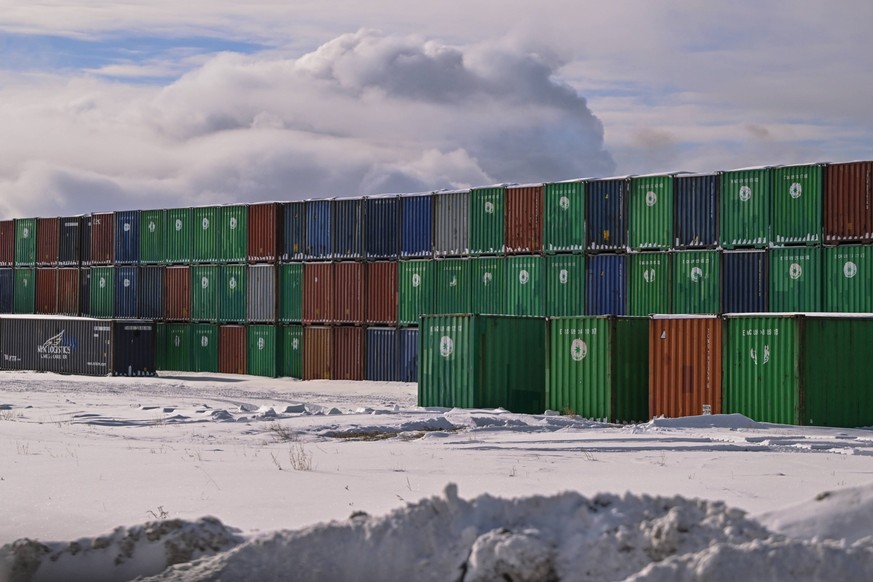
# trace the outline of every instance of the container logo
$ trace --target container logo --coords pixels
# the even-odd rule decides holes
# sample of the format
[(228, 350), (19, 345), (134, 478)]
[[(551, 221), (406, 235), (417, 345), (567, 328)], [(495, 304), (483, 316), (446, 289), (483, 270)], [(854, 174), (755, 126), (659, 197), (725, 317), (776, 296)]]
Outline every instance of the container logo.
[(857, 265), (851, 261), (847, 261), (844, 265), (843, 270), (844, 276), (850, 279), (854, 277), (857, 273)]
[(646, 269), (643, 273), (643, 278), (646, 283), (651, 283), (655, 282), (656, 276), (656, 269)]
[(205, 276), (204, 275), (201, 279), (201, 287), (206, 290), (209, 286), (209, 278)]
[(494, 206), (493, 202), (487, 201), (486, 201), (484, 205), (484, 209), (486, 214), (494, 214)]
[(178, 348), (179, 346), (180, 348), (181, 341), (180, 336), (176, 335), (174, 338), (174, 346)]
[(802, 187), (801, 183), (793, 182), (789, 188), (789, 194), (791, 198), (795, 199), (799, 198), (802, 194)]
[(690, 278), (693, 283), (699, 282), (704, 276), (703, 270), (699, 267), (692, 267), (690, 274)]
[(768, 344), (763, 347), (762, 359), (759, 363), (757, 349), (752, 347), (750, 350), (750, 357), (756, 365), (764, 365), (768, 363), (770, 359), (770, 348)]
[(584, 340), (576, 338), (578, 339), (574, 339), (571, 345), (571, 356), (574, 361), (581, 361), (586, 357), (588, 352), (588, 348), (587, 344)]
[(748, 185), (740, 186), (739, 193), (739, 199), (743, 202), (748, 201), (752, 196), (752, 189)]
[(789, 275), (791, 279), (796, 280), (800, 278), (803, 273), (803, 269), (799, 263), (794, 262), (790, 265), (789, 270)]
[(412, 286), (415, 288), (419, 287), (421, 283), (421, 278), (419, 274), (415, 272), (412, 276)]
[(23, 278), (22, 281), (22, 285), (26, 288), (28, 287), (29, 281), (27, 278)]
[(654, 206), (657, 202), (657, 194), (651, 190), (646, 193), (645, 199), (646, 205), (650, 207)]
[(567, 270), (566, 269), (562, 269), (559, 273), (559, 282), (562, 284), (566, 284), (568, 283), (569, 275)]
[(123, 278), (123, 287), (128, 288), (129, 288), (131, 283), (129, 278), (125, 278), (124, 280)]
[(156, 230), (156, 226), (154, 222), (152, 221), (150, 221), (148, 225), (148, 229), (150, 233), (154, 233)]
[(201, 338), (201, 345), (203, 348), (207, 348), (209, 343), (209, 340), (208, 336), (204, 335)]
[(456, 287), (458, 283), (457, 281), (457, 277), (456, 276), (452, 276), (452, 278), (450, 282), (449, 283), (449, 287)]
[(260, 351), (264, 350), (265, 346), (265, 339), (263, 338), (258, 338), (257, 346), (259, 351)]
[(175, 222), (175, 230), (177, 231), (181, 231), (183, 227), (183, 223), (181, 219), (176, 219)]
[(528, 271), (523, 269), (519, 273), (519, 282), (523, 285), (527, 284), (529, 282), (530, 276)]
[(29, 228), (25, 227), (22, 230), (22, 237), (26, 239), (27, 238), (29, 238), (30, 233)]
[(293, 338), (291, 344), (292, 350), (296, 351), (299, 350), (299, 339), (297, 338)]
[(231, 230), (235, 230), (237, 228), (238, 222), (236, 217), (231, 217), (229, 221), (229, 226)]
[(447, 358), (453, 353), (454, 347), (453, 340), (448, 336), (443, 336), (440, 341), (440, 353), (442, 357)]
[(209, 220), (207, 217), (203, 217), (201, 225), (203, 230), (207, 230), (209, 227)]
[(236, 277), (231, 277), (229, 281), (229, 288), (233, 290), (234, 289), (237, 287)]
[(129, 223), (124, 223), (123, 227), (123, 231), (125, 232), (129, 232), (131, 229), (131, 227)]
[(48, 339), (41, 345), (36, 347), (41, 359), (66, 359), (66, 356), (70, 355), (72, 351), (71, 345), (62, 345), (65, 332), (63, 329), (60, 333)]
[(100, 277), (99, 282), (99, 287), (102, 289), (106, 287), (106, 281), (105, 277)]
[(567, 196), (562, 196), (559, 201), (559, 205), (562, 210), (568, 210), (570, 206), (570, 200)]
[(486, 271), (483, 275), (483, 284), (486, 286), (490, 284), (493, 278), (492, 273)]

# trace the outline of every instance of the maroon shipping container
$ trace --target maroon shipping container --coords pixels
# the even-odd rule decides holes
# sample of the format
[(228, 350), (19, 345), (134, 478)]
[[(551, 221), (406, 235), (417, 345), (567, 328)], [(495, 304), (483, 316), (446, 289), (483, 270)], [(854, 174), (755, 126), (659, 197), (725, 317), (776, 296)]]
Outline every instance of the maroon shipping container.
[(36, 313), (41, 314), (57, 314), (58, 300), (58, 274), (57, 269), (49, 268), (40, 268), (36, 270)]
[(367, 303), (366, 322), (371, 323), (393, 325), (397, 325), (398, 281), (397, 277), (398, 267), (397, 262), (390, 261), (369, 263), (367, 269)]
[(57, 310), (58, 314), (74, 316), (79, 315), (79, 297), (80, 291), (79, 272), (79, 268), (63, 268), (58, 270), (58, 305)]
[(332, 379), (333, 341), (333, 328), (325, 327), (305, 327), (303, 331), (303, 380)]
[(225, 325), (219, 327), (219, 372), (227, 374), (246, 374), (246, 355), (247, 335), (245, 326), (239, 325)]
[(365, 319), (365, 311), (366, 305), (364, 291), (364, 264), (359, 262), (339, 262), (334, 264), (333, 279), (333, 316), (332, 321), (345, 324), (362, 324)]
[(873, 165), (871, 161), (829, 164), (825, 169), (824, 212), (824, 243), (836, 243), (844, 241), (870, 241), (873, 237)]
[(654, 417), (662, 415), (669, 417), (700, 415), (705, 413), (720, 414), (722, 409), (722, 319), (716, 316), (676, 316), (678, 317), (651, 318), (649, 332), (649, 416)]
[(333, 263), (304, 263), (303, 317), (303, 324), (318, 322), (329, 322), (333, 320), (334, 311), (333, 306)]
[(166, 320), (186, 321), (190, 319), (191, 309), (190, 269), (186, 266), (172, 266), (166, 268), (165, 273), (164, 306)]
[(267, 203), (253, 204), (248, 207), (248, 261), (252, 263), (272, 263), (278, 261), (278, 244), (281, 239), (282, 207), (280, 203)]
[(114, 259), (114, 213), (110, 212), (106, 213), (96, 213), (91, 215), (90, 248), (90, 264), (95, 265), (108, 265), (113, 263)]
[(58, 264), (59, 260), (59, 238), (60, 230), (58, 218), (37, 218), (37, 250), (36, 263), (40, 266), (54, 266)]
[(15, 229), (14, 220), (5, 220), (0, 222), (0, 267), (8, 267), (13, 266), (14, 262)]
[(521, 254), (540, 253), (543, 249), (543, 228), (544, 188), (542, 184), (510, 187), (506, 188), (505, 195), (505, 244), (507, 254)]
[(335, 327), (333, 333), (333, 363), (332, 367), (333, 379), (342, 380), (363, 380), (365, 351), (364, 347), (365, 331), (364, 327)]

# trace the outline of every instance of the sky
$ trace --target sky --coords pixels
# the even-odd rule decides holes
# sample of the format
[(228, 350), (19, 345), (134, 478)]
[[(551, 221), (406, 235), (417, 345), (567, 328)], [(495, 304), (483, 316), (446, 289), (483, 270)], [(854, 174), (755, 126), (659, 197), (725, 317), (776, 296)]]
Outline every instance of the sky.
[(262, 0), (78, 2), (0, 0), (0, 218), (77, 214), (96, 211), (415, 192), (503, 183), (527, 183), (672, 171), (712, 171), (754, 166), (873, 158), (873, 66), (872, 4), (869, 0), (740, 2), (544, 0), (536, 3), (513, 0), (331, 2)]

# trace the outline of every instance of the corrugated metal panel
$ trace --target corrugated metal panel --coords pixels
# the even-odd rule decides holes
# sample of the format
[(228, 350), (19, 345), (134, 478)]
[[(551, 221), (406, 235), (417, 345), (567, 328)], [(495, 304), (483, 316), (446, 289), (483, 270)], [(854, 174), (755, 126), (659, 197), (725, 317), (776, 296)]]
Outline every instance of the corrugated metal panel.
[(198, 372), (218, 372), (219, 368), (219, 326), (214, 324), (204, 323), (191, 325), (192, 337), (193, 371)]
[(417, 382), (418, 374), (418, 346), (419, 330), (416, 328), (398, 330), (398, 348), (399, 354), (398, 375), (398, 380), (402, 382)]
[(839, 164), (831, 164), (826, 167), (825, 174), (824, 209), (824, 241), (829, 244), (844, 241), (868, 241), (873, 239), (873, 161), (865, 161)]
[(419, 260), (415, 261), (400, 261), (398, 267), (398, 322), (400, 326), (418, 325), (419, 315), (432, 313), (434, 309), (434, 289), (435, 283), (434, 262), (430, 260)]
[(58, 274), (57, 269), (51, 268), (40, 268), (36, 270), (36, 313), (43, 314), (58, 314)]
[(37, 221), (37, 251), (36, 264), (42, 266), (56, 266), (59, 261), (59, 241), (60, 227), (58, 218), (39, 218)]
[(720, 414), (722, 410), (722, 321), (719, 317), (702, 317), (686, 318), (654, 318), (650, 320), (649, 351), (649, 418), (659, 416), (678, 417), (704, 414), (707, 406), (712, 414)]
[(219, 206), (219, 228), (218, 233), (219, 257), (221, 262), (232, 263), (245, 263), (248, 256), (248, 208), (244, 205)]
[(772, 194), (771, 169), (759, 169), (739, 170), (722, 173), (720, 177), (720, 235), (721, 245), (725, 248), (750, 247), (765, 247), (770, 240), (769, 230), (770, 224), (770, 209)]
[(589, 256), (586, 263), (586, 281), (585, 302), (587, 315), (626, 315), (627, 293), (627, 257), (623, 255), (615, 255), (605, 254)]
[(115, 307), (115, 267), (92, 267), (90, 276), (91, 278), (90, 291), (91, 295), (90, 300), (90, 316), (100, 318), (110, 318), (114, 317)]
[(723, 252), (722, 281), (723, 285), (722, 294), (722, 312), (727, 313), (759, 313), (768, 311), (767, 291), (769, 287), (766, 251), (732, 252)]
[(628, 314), (634, 316), (647, 316), (653, 314), (665, 314), (671, 312), (670, 289), (670, 254), (661, 251), (653, 253), (634, 253), (629, 255), (630, 268), (628, 296)]
[(279, 299), (280, 303), (279, 316), (279, 321), (286, 323), (298, 323), (302, 321), (303, 305), (303, 271), (304, 267), (302, 263), (288, 263), (279, 266)]
[(674, 178), (670, 175), (663, 176), (644, 176), (631, 178), (629, 188), (629, 244), (632, 249), (666, 249), (670, 247), (673, 239), (673, 225), (674, 219), (673, 200)]
[(273, 325), (250, 325), (247, 330), (247, 374), (275, 378), (279, 376), (279, 344), (280, 340), (277, 327)]
[(111, 265), (114, 261), (114, 255), (115, 217), (113, 212), (106, 213), (95, 213), (91, 215), (90, 248), (90, 261), (92, 265)]
[(139, 268), (134, 266), (115, 266), (114, 317), (119, 318), (139, 318)]
[(219, 327), (219, 372), (227, 374), (246, 374), (247, 368), (247, 340), (246, 327), (241, 325), (223, 325)]
[(304, 327), (297, 325), (285, 326), (281, 327), (282, 338), (282, 342), (281, 346), (282, 352), (280, 359), (282, 364), (282, 376), (300, 379), (303, 379), (303, 358), (304, 348), (303, 343)]
[(152, 319), (157, 320), (164, 319), (164, 292), (165, 286), (163, 266), (146, 266), (140, 268), (139, 277), (140, 286), (139, 295), (139, 316), (144, 319)]
[(248, 270), (247, 317), (249, 322), (268, 323), (274, 323), (277, 318), (277, 281), (275, 265), (249, 265)]
[(172, 266), (165, 269), (165, 291), (164, 295), (165, 307), (165, 315), (167, 320), (190, 320), (191, 310), (190, 267), (184, 266)]
[(554, 255), (546, 257), (546, 297), (545, 306), (547, 317), (584, 315), (585, 307), (585, 255)]
[(771, 227), (773, 241), (777, 244), (816, 244), (821, 243), (823, 194), (823, 165), (805, 165), (774, 168), (772, 172), (773, 196), (772, 221)]
[(140, 252), (140, 218), (139, 211), (120, 211), (115, 213), (114, 218), (114, 262), (117, 264), (138, 264)]
[(4, 314), (13, 313), (14, 309), (13, 297), (14, 289), (14, 271), (10, 268), (0, 268), (0, 314)]
[(141, 210), (139, 220), (140, 225), (139, 258), (141, 264), (161, 264), (167, 261), (167, 241), (168, 237), (166, 211), (162, 210)]
[(303, 380), (332, 379), (333, 347), (333, 334), (334, 328), (324, 327), (304, 327), (303, 332)]
[(219, 304), (219, 295), (220, 283), (219, 279), (220, 266), (201, 266), (192, 266), (190, 270), (191, 278), (191, 320), (195, 322), (218, 322)]
[(471, 313), (501, 315), (507, 313), (507, 305), (505, 273), (505, 257), (478, 257), (469, 260), (469, 267), (471, 272), (470, 281)]
[(80, 307), (80, 272), (78, 268), (63, 268), (58, 270), (58, 304), (57, 313), (69, 316), (78, 316)]
[(221, 229), (219, 225), (220, 219), (218, 206), (192, 208), (192, 215), (193, 247), (191, 261), (195, 263), (219, 263), (220, 255), (219, 233)]
[(783, 248), (770, 248), (769, 253), (769, 306), (771, 312), (816, 312), (822, 310), (822, 255), (820, 247), (785, 247)]
[(398, 263), (394, 261), (368, 263), (366, 277), (366, 322), (372, 324), (379, 324), (396, 325), (398, 320)]
[(83, 316), (90, 316), (90, 268), (85, 267), (80, 269), (79, 276), (79, 314)]
[(15, 242), (14, 246), (15, 254), (15, 266), (34, 266), (36, 262), (37, 221), (34, 217), (30, 219), (15, 219)]
[(624, 249), (627, 245), (627, 218), (626, 201), (628, 181), (622, 177), (618, 179), (595, 180), (586, 183), (587, 248), (594, 251), (604, 251)]
[(82, 216), (73, 216), (71, 217), (63, 217), (59, 219), (59, 251), (58, 264), (61, 266), (79, 266), (81, 259)]
[(365, 348), (365, 342), (364, 327), (335, 327), (333, 334), (333, 362), (332, 367), (333, 379), (342, 380), (363, 380)]
[(416, 257), (431, 257), (433, 253), (433, 224), (434, 220), (433, 207), (433, 195), (428, 195), (401, 196), (401, 231), (400, 254), (401, 258)]
[(434, 295), (434, 313), (442, 314), (471, 313), (471, 268), (469, 259), (444, 259), (434, 261), (435, 282)]
[(167, 328), (169, 324), (162, 322), (156, 322), (156, 370), (168, 370), (167, 361), (167, 351), (166, 347), (167, 341)]
[(581, 181), (546, 183), (544, 190), (544, 204), (545, 208), (544, 225), (544, 250), (548, 253), (564, 252), (583, 253), (586, 247), (585, 234), (585, 183)]
[(219, 321), (223, 323), (241, 323), (246, 320), (248, 287), (247, 278), (247, 267), (243, 265), (221, 265), (219, 277), (220, 277), (218, 293), (218, 312)]
[(112, 354), (112, 376), (154, 376), (156, 372), (156, 327), (154, 323), (145, 321), (117, 321), (113, 323)]
[(334, 265), (330, 263), (304, 263), (303, 315), (303, 323), (307, 324), (319, 322), (328, 322), (334, 320), (333, 285), (333, 278)]
[(311, 200), (306, 202), (306, 241), (305, 258), (310, 260), (317, 259), (329, 259), (331, 255), (331, 228), (332, 224), (331, 215), (332, 204), (331, 200)]
[(14, 273), (15, 282), (13, 295), (14, 313), (19, 314), (31, 314), (35, 313), (36, 304), (36, 273), (34, 268), (15, 268)]
[(544, 258), (539, 256), (517, 256), (505, 258), (505, 281), (506, 311), (509, 315), (528, 316), (545, 316), (545, 308)]
[(302, 201), (296, 201), (294, 202), (286, 202), (283, 206), (283, 224), (282, 235), (283, 245), (280, 260), (284, 262), (293, 261), (299, 261), (303, 259), (305, 255), (306, 239), (306, 203)]
[(340, 259), (359, 259), (364, 256), (365, 202), (363, 198), (333, 200), (331, 209), (332, 223), (331, 233), (332, 239), (332, 257)]
[(166, 263), (171, 264), (186, 264), (192, 261), (194, 250), (194, 232), (202, 230), (201, 222), (204, 217), (208, 220), (208, 216), (201, 216), (195, 227), (194, 218), (194, 212), (192, 208), (166, 209), (166, 231), (167, 235), (166, 248)]
[(367, 259), (395, 259), (399, 256), (401, 224), (400, 199), (397, 195), (389, 197), (371, 197), (366, 200), (366, 234), (365, 239)]
[(0, 267), (10, 267), (14, 265), (15, 259), (15, 222), (12, 220), (4, 220), (0, 222)]
[[(5, 317), (0, 325), (0, 367), (9, 370), (29, 370), (82, 375), (107, 375), (110, 371), (112, 355), (112, 327), (106, 323), (92, 320), (68, 318), (41, 318), (37, 319)], [(45, 357), (47, 352), (53, 357)]]
[(282, 204), (272, 202), (249, 205), (247, 229), (248, 233), (248, 262), (253, 263), (273, 263), (277, 261), (281, 253), (282, 230), (284, 215)]
[(82, 266), (87, 266), (91, 264), (91, 242), (92, 220), (90, 215), (82, 217), (81, 228), (82, 228), (80, 242), (80, 258)]
[(163, 333), (159, 331), (158, 335), (161, 340), (158, 351), (159, 359), (158, 369), (173, 371), (193, 371), (193, 356), (191, 347), (193, 326), (187, 323), (170, 323), (165, 325)]
[(445, 256), (466, 256), (470, 249), (469, 221), (470, 203), (470, 192), (466, 190), (454, 192), (439, 192), (434, 194), (433, 202), (434, 206), (434, 255), (438, 257)]
[(399, 360), (398, 353), (398, 330), (391, 328), (367, 328), (366, 333), (366, 360), (365, 379), (372, 381), (397, 381)]
[(824, 312), (873, 312), (873, 255), (873, 247), (856, 245), (824, 247)]
[(326, 320), (349, 324), (362, 324), (365, 319), (366, 304), (365, 295), (365, 285), (364, 264), (357, 262), (338, 262), (333, 265), (333, 287), (330, 291), (333, 295), (333, 309), (332, 316)]
[(544, 194), (544, 185), (530, 185), (526, 186), (508, 187), (505, 192), (505, 242), (507, 254), (520, 253), (529, 254), (543, 252)]
[(720, 254), (717, 250), (675, 252), (673, 256), (672, 299), (672, 313), (683, 314), (715, 314), (720, 312), (721, 297)]
[(715, 174), (702, 174), (704, 175), (678, 176), (674, 179), (675, 200), (675, 248), (704, 248), (718, 246), (718, 216), (719, 176)]
[(505, 249), (505, 187), (473, 188), (469, 196), (470, 204), (470, 255), (503, 254)]

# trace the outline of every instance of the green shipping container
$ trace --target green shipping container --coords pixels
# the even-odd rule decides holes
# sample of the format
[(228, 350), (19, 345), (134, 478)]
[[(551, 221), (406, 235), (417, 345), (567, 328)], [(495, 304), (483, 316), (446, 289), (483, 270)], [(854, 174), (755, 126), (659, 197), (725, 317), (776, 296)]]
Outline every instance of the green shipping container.
[(221, 262), (232, 263), (245, 263), (248, 255), (248, 208), (244, 205), (219, 206), (218, 240), (219, 244), (219, 258)]
[(196, 372), (218, 372), (219, 356), (219, 329), (218, 325), (205, 323), (191, 325), (192, 341), (192, 370)]
[(434, 261), (435, 280), (436, 284), (434, 290), (435, 296), (434, 300), (435, 314), (471, 314), (471, 268), (469, 259), (442, 259)]
[(157, 322), (155, 328), (156, 345), (155, 346), (155, 354), (156, 360), (155, 365), (157, 371), (167, 370), (167, 351), (166, 347), (167, 339), (167, 324), (164, 322)]
[(16, 314), (34, 314), (36, 302), (36, 271), (32, 268), (14, 268), (14, 275), (13, 300), (13, 312)]
[(166, 210), (166, 264), (187, 264), (191, 262), (193, 255), (193, 239), (194, 229), (192, 208), (177, 208)]
[(643, 422), (648, 420), (648, 358), (649, 318), (630, 317), (590, 316), (551, 319), (549, 325), (547, 407), (553, 410), (611, 422)]
[(669, 249), (673, 240), (673, 190), (674, 180), (673, 176), (643, 176), (630, 178), (629, 212), (629, 243), (632, 249)]
[(772, 208), (772, 239), (777, 244), (818, 244), (822, 241), (823, 165), (805, 165), (774, 168), (772, 172), (773, 201)]
[(166, 231), (166, 210), (142, 210), (140, 214), (140, 227), (139, 231), (140, 237), (140, 264), (157, 264), (166, 262), (167, 251), (166, 246), (168, 237)]
[(471, 282), (471, 312), (477, 314), (487, 314), (498, 315), (507, 314), (507, 303), (505, 295), (505, 264), (506, 260), (502, 257), (479, 257), (470, 260)]
[(246, 265), (225, 265), (220, 267), (218, 306), (218, 313), (219, 321), (224, 323), (231, 322), (246, 322), (247, 303), (246, 298), (247, 288)]
[(290, 263), (280, 265), (279, 274), (280, 279), (279, 284), (280, 306), (279, 321), (286, 323), (298, 323), (302, 321), (303, 290), (303, 263)]
[(165, 328), (164, 355), (164, 360), (165, 370), (172, 371), (191, 371), (194, 369), (193, 362), (194, 359), (192, 351), (192, 325), (187, 323), (167, 323)]
[(497, 254), (504, 254), (504, 237), (505, 187), (499, 187), (477, 188), (470, 191), (470, 255)]
[(585, 273), (585, 255), (554, 255), (546, 257), (545, 269), (546, 287), (546, 295), (545, 306), (547, 317), (584, 315)]
[(517, 413), (542, 414), (545, 408), (546, 352), (546, 320), (541, 318), (525, 318), (505, 316), (454, 315), (423, 317), (419, 333), (419, 360), (418, 405), (424, 406), (475, 408), (504, 408)]
[(545, 217), (544, 224), (544, 252), (549, 253), (583, 253), (585, 249), (585, 183), (580, 181), (545, 183), (544, 194)]
[(415, 260), (413, 261), (400, 261), (398, 267), (398, 320), (400, 326), (417, 326), (420, 315), (434, 313), (435, 262), (428, 260)]
[(545, 305), (544, 258), (539, 256), (515, 256), (505, 259), (505, 290), (507, 314), (521, 316), (545, 316)]
[(218, 322), (218, 303), (220, 283), (220, 267), (214, 266), (195, 266), (190, 269), (191, 277), (190, 287), (191, 291), (191, 321)]
[(769, 290), (770, 312), (817, 312), (822, 310), (822, 253), (820, 247), (785, 247), (769, 249)]
[(98, 318), (114, 318), (115, 296), (115, 267), (92, 267), (90, 279), (90, 316)]
[(720, 265), (720, 255), (718, 250), (703, 250), (701, 251), (685, 251), (673, 253), (672, 304), (672, 313), (679, 314), (716, 314), (720, 312), (720, 292), (721, 288)]
[(771, 170), (768, 168), (731, 171), (723, 173), (720, 177), (720, 236), (721, 246), (725, 248), (748, 247), (766, 247), (769, 241), (771, 190)]
[(662, 251), (652, 253), (634, 253), (629, 255), (630, 269), (628, 308), (628, 314), (634, 316), (646, 316), (654, 314), (671, 314), (670, 305), (670, 254)]
[(303, 330), (302, 326), (296, 325), (284, 326), (281, 328), (282, 338), (280, 363), (282, 367), (282, 376), (300, 379), (303, 379)]
[(824, 247), (825, 263), (823, 282), (824, 286), (824, 312), (873, 312), (873, 247), (856, 245)]
[(219, 263), (219, 239), (218, 234), (220, 230), (219, 225), (220, 218), (219, 207), (212, 206), (210, 207), (197, 207), (192, 210), (193, 226), (193, 248), (192, 261), (196, 263)]
[(247, 374), (275, 378), (279, 376), (279, 353), (278, 344), (281, 338), (276, 325), (252, 325), (247, 327), (247, 355), (246, 362)]
[(37, 238), (36, 233), (37, 221), (34, 217), (29, 219), (15, 219), (15, 241), (14, 246), (15, 266), (34, 266), (36, 262), (36, 244)]

